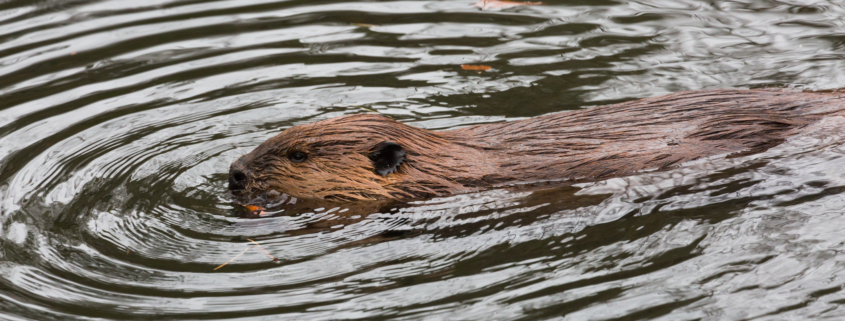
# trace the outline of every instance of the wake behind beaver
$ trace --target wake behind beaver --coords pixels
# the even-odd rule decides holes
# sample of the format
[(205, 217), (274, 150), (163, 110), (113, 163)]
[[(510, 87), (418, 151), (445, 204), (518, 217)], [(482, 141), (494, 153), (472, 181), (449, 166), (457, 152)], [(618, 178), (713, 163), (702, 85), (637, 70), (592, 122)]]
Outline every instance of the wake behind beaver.
[(554, 181), (570, 184), (630, 175), (642, 170), (665, 170), (686, 162), (704, 157), (722, 155), (733, 157), (765, 151), (823, 118), (845, 113), (845, 102), (837, 92), (801, 92), (766, 89), (762, 90), (717, 90), (681, 92), (659, 97), (546, 115), (523, 120), (440, 131), (431, 131), (406, 125), (377, 114), (361, 114), (344, 116), (293, 127), (266, 141), (230, 166), (229, 187), (236, 194), (253, 194), (271, 190), (280, 191), (297, 198), (337, 201), (370, 200), (408, 200), (475, 191), (513, 184)]

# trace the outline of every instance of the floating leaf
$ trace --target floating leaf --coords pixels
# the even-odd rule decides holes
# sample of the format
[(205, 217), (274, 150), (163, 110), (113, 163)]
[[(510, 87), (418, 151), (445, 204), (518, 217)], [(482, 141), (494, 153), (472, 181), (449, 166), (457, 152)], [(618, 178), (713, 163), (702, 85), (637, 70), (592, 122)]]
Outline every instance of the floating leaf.
[(473, 6), (483, 9), (509, 8), (512, 7), (530, 5), (542, 5), (542, 2), (521, 2), (502, 0), (482, 0), (473, 4)]
[(259, 206), (253, 205), (244, 205), (244, 207), (248, 209), (250, 211), (260, 211), (266, 209), (264, 208)]
[(461, 68), (464, 70), (484, 71), (486, 71), (492, 69), (492, 67), (491, 66), (483, 65), (461, 65)]
[(265, 213), (264, 212), (265, 208), (260, 206), (252, 205), (243, 205), (249, 212), (253, 212), (260, 215)]

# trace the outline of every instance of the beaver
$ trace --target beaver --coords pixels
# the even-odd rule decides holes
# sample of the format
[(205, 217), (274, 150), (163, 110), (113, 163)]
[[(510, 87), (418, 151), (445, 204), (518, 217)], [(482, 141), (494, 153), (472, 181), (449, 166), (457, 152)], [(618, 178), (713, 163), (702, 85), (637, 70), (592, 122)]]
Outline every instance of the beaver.
[(372, 200), (412, 200), (514, 185), (553, 182), (566, 185), (629, 175), (648, 170), (665, 170), (686, 162), (710, 156), (733, 157), (761, 152), (779, 144), (805, 127), (827, 116), (838, 115), (845, 111), (845, 101), (837, 91), (821, 92), (803, 92), (771, 89), (737, 90), (722, 89), (680, 92), (664, 96), (550, 114), (521, 120), (438, 131), (432, 131), (407, 125), (378, 114), (358, 114), (343, 116), (292, 127), (269, 139), (230, 165), (229, 188), (236, 196), (275, 189), (297, 198), (339, 201)]

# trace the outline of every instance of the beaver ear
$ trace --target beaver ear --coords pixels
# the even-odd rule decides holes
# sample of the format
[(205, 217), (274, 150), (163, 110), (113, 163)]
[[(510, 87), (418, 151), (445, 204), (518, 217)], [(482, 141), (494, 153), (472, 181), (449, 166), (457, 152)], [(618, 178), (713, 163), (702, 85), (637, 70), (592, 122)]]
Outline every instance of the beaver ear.
[(392, 142), (386, 141), (378, 144), (373, 147), (370, 152), (369, 159), (372, 161), (375, 168), (375, 172), (380, 175), (385, 176), (396, 171), (398, 167), (402, 164), (405, 158), (405, 151), (399, 144)]

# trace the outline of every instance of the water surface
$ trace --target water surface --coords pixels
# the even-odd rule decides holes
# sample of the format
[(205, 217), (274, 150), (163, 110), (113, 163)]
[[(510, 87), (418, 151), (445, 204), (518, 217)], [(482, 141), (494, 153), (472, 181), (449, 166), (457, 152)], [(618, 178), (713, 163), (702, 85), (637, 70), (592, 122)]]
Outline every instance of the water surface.
[[(0, 320), (132, 320), (209, 319), (269, 320), (404, 319), (481, 320), (734, 320), (841, 319), (845, 313), (845, 157), (841, 120), (830, 120), (766, 153), (736, 159), (708, 158), (676, 169), (551, 190), (495, 190), (391, 206), (339, 206), (249, 215), (225, 193), (229, 163), (287, 127), (371, 109), (419, 127), (438, 129), (505, 121), (694, 89), (780, 87), (823, 89), (845, 87), (845, 3), (838, 1), (695, 1), (691, 0), (555, 1), (504, 8), (468, 0), (359, 2), (320, 0), (183, 0), (112, 1), (0, 0)], [(465, 64), (490, 66), (489, 71), (463, 70)]]

